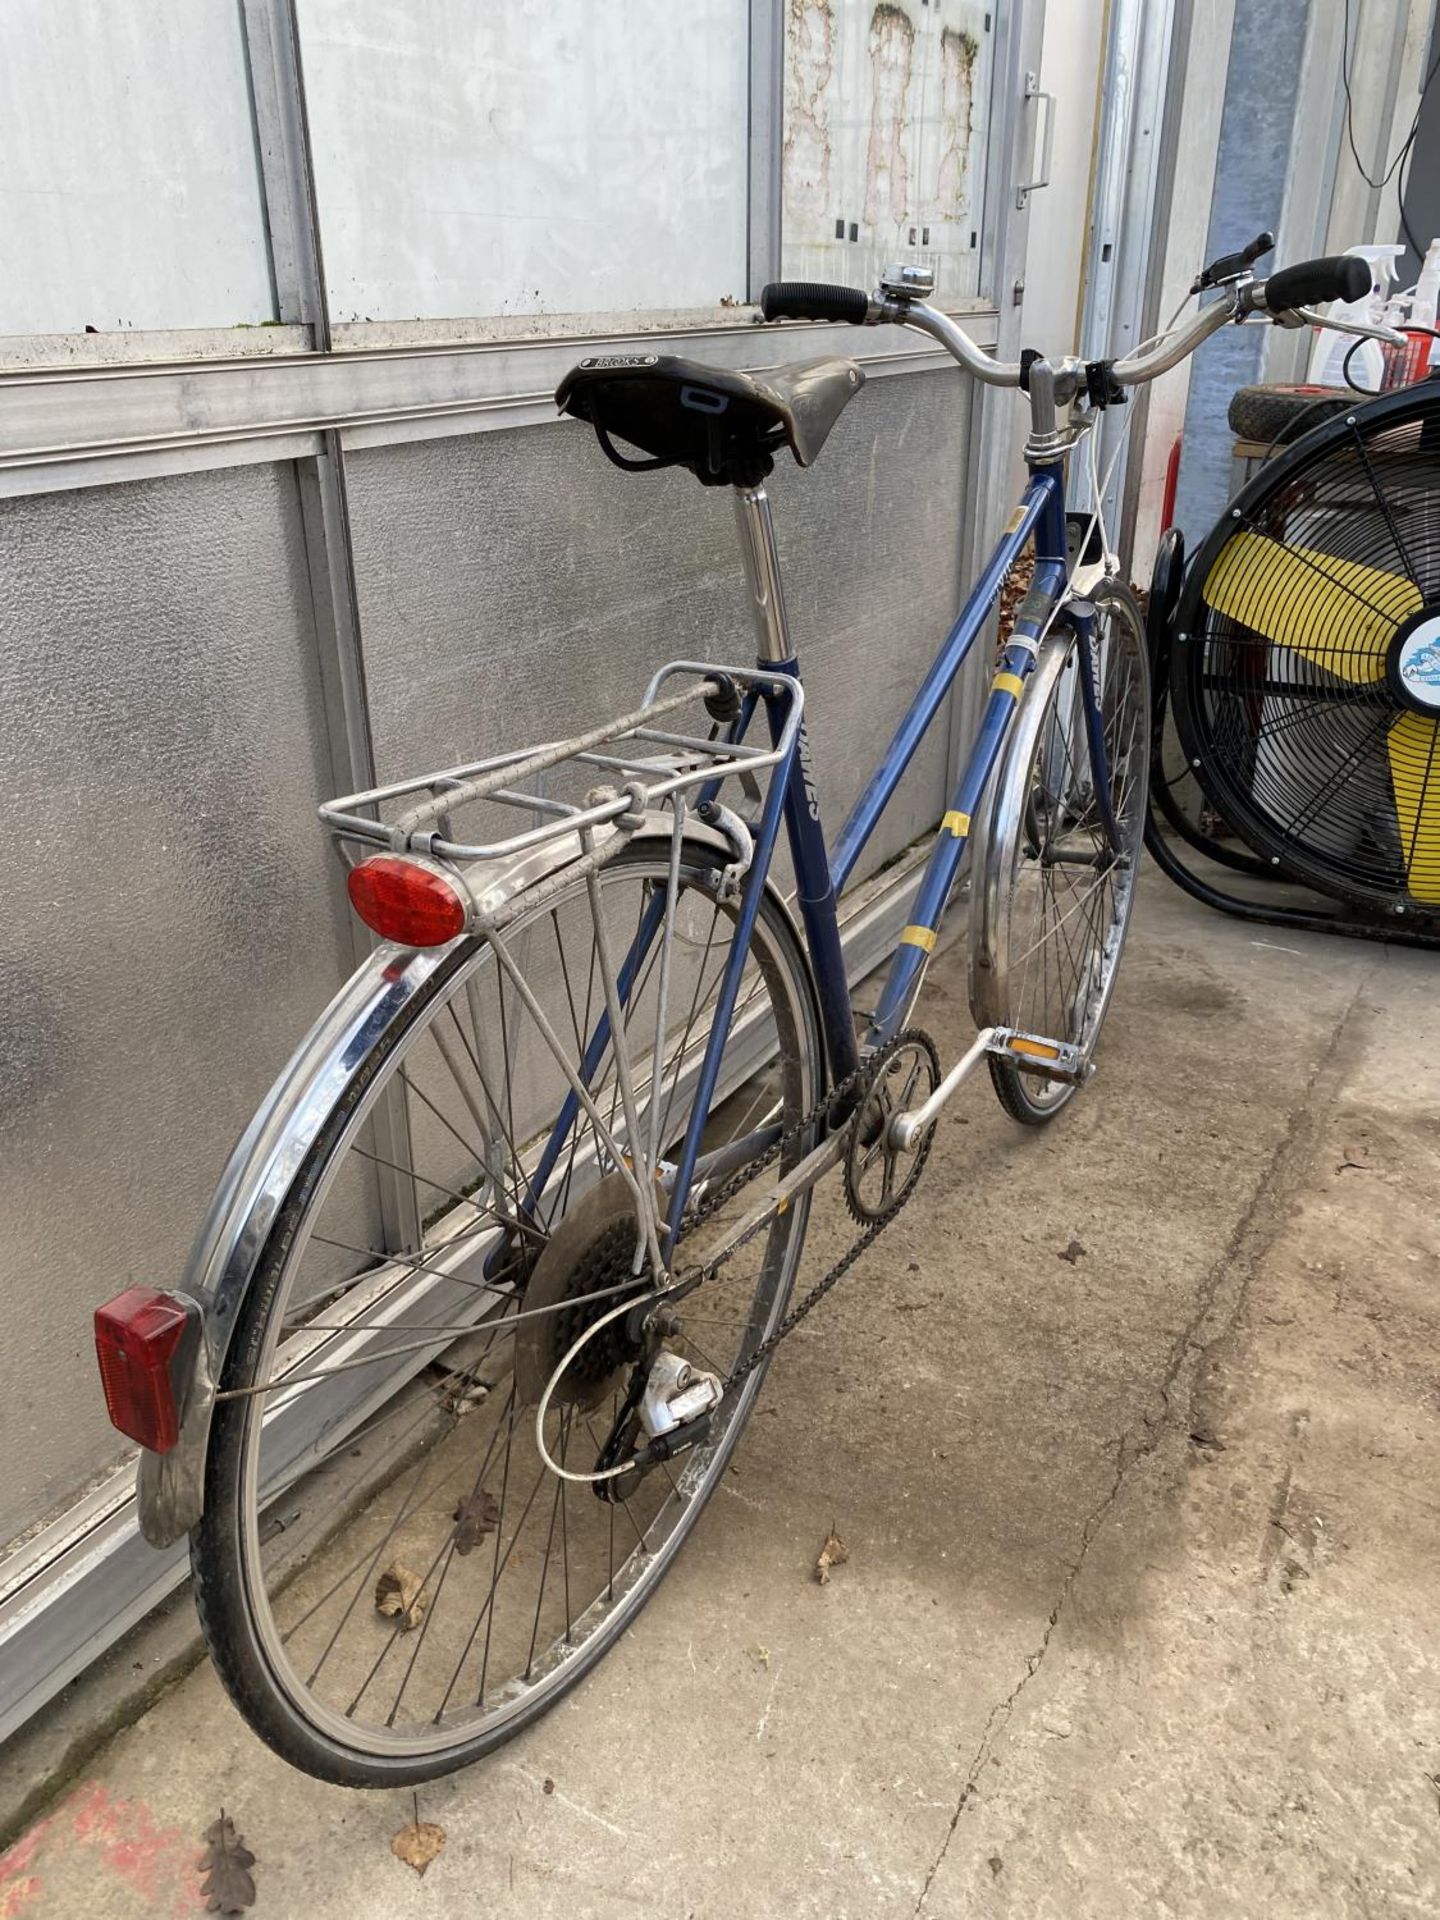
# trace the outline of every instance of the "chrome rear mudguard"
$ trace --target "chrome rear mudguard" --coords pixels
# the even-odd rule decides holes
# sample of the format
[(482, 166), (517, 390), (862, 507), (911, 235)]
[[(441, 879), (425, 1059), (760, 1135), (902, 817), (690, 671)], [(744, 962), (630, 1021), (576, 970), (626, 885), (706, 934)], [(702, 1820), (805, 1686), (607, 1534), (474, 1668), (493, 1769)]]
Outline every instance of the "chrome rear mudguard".
[(450, 949), (407, 950), (384, 945), (356, 971), (303, 1041), (231, 1153), (194, 1247), (179, 1291), (200, 1302), (203, 1329), (193, 1373), (184, 1393), (178, 1443), (168, 1453), (141, 1452), (137, 1488), (140, 1528), (149, 1543), (165, 1547), (193, 1527), (203, 1511), (203, 1475), (216, 1387), (240, 1311), (268, 1236), (292, 1183), (326, 1119), (375, 1044), (439, 966)]
[[(190, 1377), (182, 1390), (179, 1442), (167, 1453), (141, 1452), (137, 1484), (139, 1523), (145, 1539), (157, 1547), (168, 1546), (196, 1525), (203, 1511), (205, 1465), (217, 1388), (237, 1321), (278, 1214), (321, 1129), (377, 1043), (454, 950), (455, 945), (420, 951), (384, 944), (356, 970), (302, 1042), (230, 1155), (176, 1293), (199, 1304), (203, 1327)], [(578, 837), (570, 835), (505, 864), (477, 863), (464, 872), (471, 895), (486, 915), (499, 914), (514, 897), (557, 875), (581, 855)], [(686, 841), (709, 842), (729, 858), (730, 845), (722, 834), (691, 820), (686, 822)], [(670, 838), (670, 820), (657, 812), (647, 817), (634, 839)]]

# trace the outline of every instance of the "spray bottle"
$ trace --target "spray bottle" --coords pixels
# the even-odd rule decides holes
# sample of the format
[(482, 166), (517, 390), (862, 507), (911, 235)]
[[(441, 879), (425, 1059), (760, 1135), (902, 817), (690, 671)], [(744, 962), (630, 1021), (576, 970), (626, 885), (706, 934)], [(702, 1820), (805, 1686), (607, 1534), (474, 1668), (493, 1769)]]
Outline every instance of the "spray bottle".
[[(1433, 239), (1427, 251), (1411, 305), (1409, 324), (1415, 328), (1435, 329), (1437, 325), (1437, 310), (1440, 306), (1440, 239)], [(1440, 356), (1435, 350), (1440, 343), (1433, 340), (1428, 343), (1429, 351), (1421, 363), (1422, 374), (1426, 364), (1440, 366)]]
[[(1353, 347), (1354, 355), (1350, 362), (1351, 380), (1362, 389), (1378, 392), (1384, 383), (1385, 363), (1380, 341), (1357, 338), (1328, 328), (1321, 330), (1313, 347), (1308, 376), (1310, 383), (1342, 388), (1348, 385), (1343, 366)], [(1396, 262), (1405, 252), (1404, 244), (1352, 246), (1346, 252), (1369, 262), (1373, 282), (1370, 292), (1355, 302), (1335, 302), (1330, 309), (1330, 317), (1376, 327), (1383, 325), (1391, 285), (1397, 272)]]

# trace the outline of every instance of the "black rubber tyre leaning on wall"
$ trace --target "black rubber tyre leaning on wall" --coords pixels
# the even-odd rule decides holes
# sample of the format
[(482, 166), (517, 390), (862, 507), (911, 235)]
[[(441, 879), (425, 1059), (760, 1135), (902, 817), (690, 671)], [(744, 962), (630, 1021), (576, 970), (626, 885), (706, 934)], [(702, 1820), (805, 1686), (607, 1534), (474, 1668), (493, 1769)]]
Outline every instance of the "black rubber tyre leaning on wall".
[(1238, 437), (1267, 447), (1288, 444), (1305, 432), (1360, 402), (1361, 397), (1350, 391), (1313, 384), (1250, 385), (1236, 391), (1229, 404), (1227, 416), (1231, 431)]

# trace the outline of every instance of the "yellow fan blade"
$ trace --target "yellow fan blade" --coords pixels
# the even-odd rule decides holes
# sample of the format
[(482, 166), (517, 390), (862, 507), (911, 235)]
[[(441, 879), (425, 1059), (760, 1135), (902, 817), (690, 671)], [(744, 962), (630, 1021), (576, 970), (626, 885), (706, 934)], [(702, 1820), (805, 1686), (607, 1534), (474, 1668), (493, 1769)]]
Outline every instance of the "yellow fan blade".
[(1440, 904), (1440, 744), (1436, 719), (1417, 713), (1405, 712), (1391, 725), (1387, 741), (1399, 829), (1406, 865), (1408, 891), (1415, 900)]
[(1206, 579), (1203, 596), (1211, 606), (1276, 643), (1291, 648), (1330, 673), (1357, 685), (1380, 680), (1384, 675), (1386, 650), (1399, 624), (1423, 604), (1419, 591), (1408, 578), (1306, 548), (1288, 548), (1266, 537), (1242, 530), (1226, 543)]

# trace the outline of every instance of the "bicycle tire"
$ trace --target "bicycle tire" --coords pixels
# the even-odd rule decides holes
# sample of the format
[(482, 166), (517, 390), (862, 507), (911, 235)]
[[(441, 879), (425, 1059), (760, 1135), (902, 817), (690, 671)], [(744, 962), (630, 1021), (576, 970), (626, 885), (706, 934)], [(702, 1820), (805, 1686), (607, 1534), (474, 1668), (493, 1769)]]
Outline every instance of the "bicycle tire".
[[(1110, 1002), (1131, 915), (1146, 810), (1150, 724), (1149, 675), (1143, 615), (1133, 593), (1117, 581), (1104, 581), (1089, 595), (1096, 607), (1102, 655), (1101, 714), (1111, 759), (1115, 804), (1122, 835), (1122, 862), (1102, 871), (1091, 889), (1058, 905), (1058, 884), (1044, 875), (1066, 872), (1063, 858), (1099, 860), (1105, 844), (1093, 796), (1076, 813), (1072, 801), (1090, 779), (1088, 753), (1075, 713), (1078, 640), (1072, 635), (1054, 639), (1042, 650), (992, 789), (976, 840), (971, 901), (970, 998), (976, 1024), (1032, 1031), (1077, 1047), (1088, 1065)], [(1052, 1121), (1078, 1091), (1076, 1082), (1046, 1080), (992, 1054), (987, 1064), (1003, 1110), (1020, 1124), (1035, 1127)], [(1095, 903), (1077, 937), (1090, 928), (1091, 957), (1085, 960), (1062, 929), (1092, 895)], [(1034, 939), (1030, 911), (1038, 910), (1040, 932)], [(1037, 820), (1037, 792), (1048, 796)], [(1056, 810), (1072, 816), (1056, 827)], [(1017, 940), (1017, 912), (1026, 929)]]
[(1348, 390), (1304, 383), (1244, 386), (1236, 391), (1229, 402), (1226, 421), (1236, 437), (1271, 448), (1289, 444), (1304, 432), (1339, 413), (1353, 409), (1357, 396)]
[[(259, 1402), (251, 1398), (222, 1399), (217, 1405), (206, 1468), (206, 1509), (190, 1540), (196, 1604), (212, 1660), (232, 1700), (253, 1730), (281, 1757), (311, 1775), (350, 1787), (388, 1787), (409, 1785), (470, 1764), (530, 1725), (589, 1673), (646, 1605), (720, 1480), (753, 1405), (766, 1369), (762, 1364), (737, 1393), (673, 1526), (605, 1622), (593, 1629), (518, 1708), (426, 1750), (406, 1750), (373, 1734), (348, 1741), (338, 1734), (333, 1713), (298, 1695), (287, 1657), (277, 1651), (277, 1629), (257, 1605), (259, 1502), (246, 1491), (260, 1476), (246, 1478)], [(347, 1142), (354, 1138), (389, 1068), (397, 1071), (427, 1015), (436, 1020), (459, 993), (486, 942), (463, 939), (411, 1003), (376, 1041), (315, 1140), (272, 1227), (238, 1322), (220, 1387), (247, 1389), (272, 1341), (272, 1321), (283, 1308), (291, 1256)], [(758, 968), (784, 993), (795, 1024), (789, 1037), (781, 1032), (782, 1082), (790, 1088), (789, 1103), (807, 1114), (824, 1088), (824, 1054), (817, 998), (805, 952), (779, 896), (766, 886), (752, 944)], [(772, 1230), (780, 1239), (780, 1266), (757, 1338), (778, 1322), (788, 1302), (804, 1241), (809, 1205), (802, 1198)], [(686, 842), (681, 863), (682, 884), (703, 885), (723, 859), (710, 845)], [(667, 856), (631, 846), (605, 870), (624, 879), (628, 868), (655, 877), (667, 869)], [(789, 1151), (796, 1158), (808, 1143), (803, 1137)], [(565, 1604), (570, 1606), (568, 1557)]]

